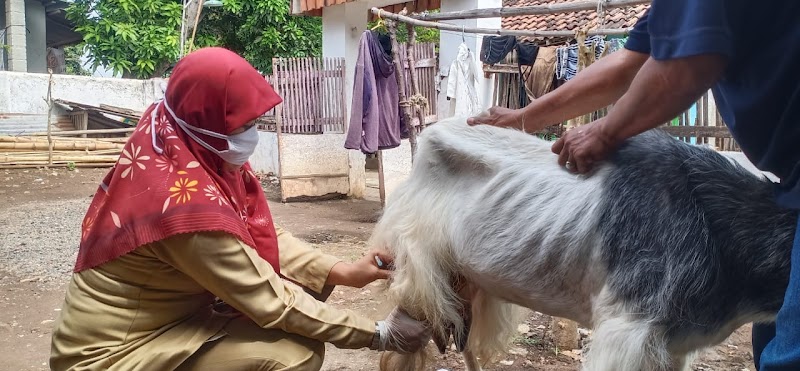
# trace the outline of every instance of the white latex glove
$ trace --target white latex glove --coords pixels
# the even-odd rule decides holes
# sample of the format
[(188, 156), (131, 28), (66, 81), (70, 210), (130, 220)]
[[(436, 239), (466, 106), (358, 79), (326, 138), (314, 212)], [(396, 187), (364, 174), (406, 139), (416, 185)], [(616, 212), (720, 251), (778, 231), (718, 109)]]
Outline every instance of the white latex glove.
[(387, 317), (384, 321), (378, 321), (377, 325), (379, 337), (377, 350), (384, 351), (391, 351), (401, 353), (414, 353), (426, 346), (432, 337), (432, 331), (425, 323), (415, 320), (403, 311), (396, 307)]

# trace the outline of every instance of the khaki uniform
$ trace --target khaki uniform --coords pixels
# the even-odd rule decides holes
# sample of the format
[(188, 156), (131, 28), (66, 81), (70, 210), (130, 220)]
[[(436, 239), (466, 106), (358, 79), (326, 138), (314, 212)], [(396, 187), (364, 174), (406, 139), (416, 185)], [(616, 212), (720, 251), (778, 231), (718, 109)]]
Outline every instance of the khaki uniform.
[[(336, 309), (314, 299), (300, 288), (281, 279), (267, 262), (259, 257), (254, 250), (229, 234), (218, 232), (206, 232), (175, 236), (165, 240), (140, 247), (130, 253), (100, 266), (74, 274), (67, 290), (64, 306), (53, 333), (50, 365), (53, 370), (237, 370), (315, 370), (321, 367), (325, 341), (341, 348), (362, 348), (371, 345), (376, 323), (349, 310)], [(278, 228), (281, 270), (283, 275), (317, 293), (323, 292), (329, 271), (339, 260), (311, 247)], [(214, 305), (216, 295), (228, 305)]]

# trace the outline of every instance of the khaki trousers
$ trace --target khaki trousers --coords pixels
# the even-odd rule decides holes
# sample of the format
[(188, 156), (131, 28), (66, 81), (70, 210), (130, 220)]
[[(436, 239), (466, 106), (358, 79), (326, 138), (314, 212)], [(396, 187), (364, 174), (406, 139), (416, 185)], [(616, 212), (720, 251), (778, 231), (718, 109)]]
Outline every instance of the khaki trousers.
[(289, 371), (309, 371), (320, 370), (323, 362), (325, 349), (324, 343), (311, 339), (288, 333), (275, 329), (263, 329), (246, 317), (240, 316), (230, 321), (224, 328), (226, 335), (216, 340), (207, 342), (195, 353), (176, 369), (176, 371), (215, 370), (238, 371), (252, 370)]

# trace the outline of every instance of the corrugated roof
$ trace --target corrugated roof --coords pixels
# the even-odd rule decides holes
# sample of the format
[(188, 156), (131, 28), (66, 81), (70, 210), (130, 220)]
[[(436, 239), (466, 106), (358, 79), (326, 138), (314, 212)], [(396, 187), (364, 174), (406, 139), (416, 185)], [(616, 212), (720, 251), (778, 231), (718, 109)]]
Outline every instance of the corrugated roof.
[[(587, 26), (589, 30), (599, 28), (601, 20), (595, 9), (574, 12), (554, 14), (507, 17), (502, 19), (502, 28), (512, 30), (566, 30), (575, 31)], [(633, 26), (641, 15), (649, 8), (649, 4), (641, 4), (623, 8), (606, 9), (602, 28), (609, 29), (629, 28)], [(575, 0), (503, 0), (503, 7), (517, 7), (539, 5), (547, 5), (570, 2)], [(550, 38), (546, 39), (538, 38), (529, 41), (553, 43), (561, 43), (570, 38)]]

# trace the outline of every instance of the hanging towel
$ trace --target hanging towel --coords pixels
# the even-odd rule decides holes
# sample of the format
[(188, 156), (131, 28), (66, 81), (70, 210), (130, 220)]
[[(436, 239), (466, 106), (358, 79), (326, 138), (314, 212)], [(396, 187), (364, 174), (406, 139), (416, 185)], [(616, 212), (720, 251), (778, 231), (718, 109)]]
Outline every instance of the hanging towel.
[(475, 83), (477, 83), (477, 69), (471, 52), (465, 43), (461, 43), (455, 60), (450, 67), (448, 77), (447, 97), (455, 102), (455, 110), (454, 115), (458, 117), (470, 117), (476, 115), (482, 111), (475, 87)]
[(517, 45), (517, 52), (518, 64), (528, 66), (534, 65), (537, 55), (539, 51), (539, 47), (533, 43), (525, 42), (519, 42)]
[(501, 61), (515, 48), (517, 41), (515, 36), (489, 36), (483, 38), (481, 48), (480, 59), (483, 63), (491, 65), (497, 64)]
[[(557, 79), (569, 80), (573, 78), (578, 71), (578, 43), (562, 47), (557, 48), (557, 65), (555, 74)], [(596, 35), (590, 37), (585, 40), (584, 45), (587, 47), (594, 47), (595, 59), (599, 59), (603, 55), (606, 45), (602, 36)]]
[(357, 149), (366, 154), (372, 154), (380, 150), (394, 148), (400, 145), (401, 140), (399, 100), (399, 96), (394, 67), (390, 58), (385, 53), (377, 35), (370, 31), (365, 31), (360, 40), (358, 57), (355, 72), (351, 115), (345, 145), (346, 149)]
[(554, 77), (556, 68), (556, 47), (540, 47), (532, 68), (527, 71), (525, 78), (525, 89), (530, 100), (538, 98), (552, 90)]

